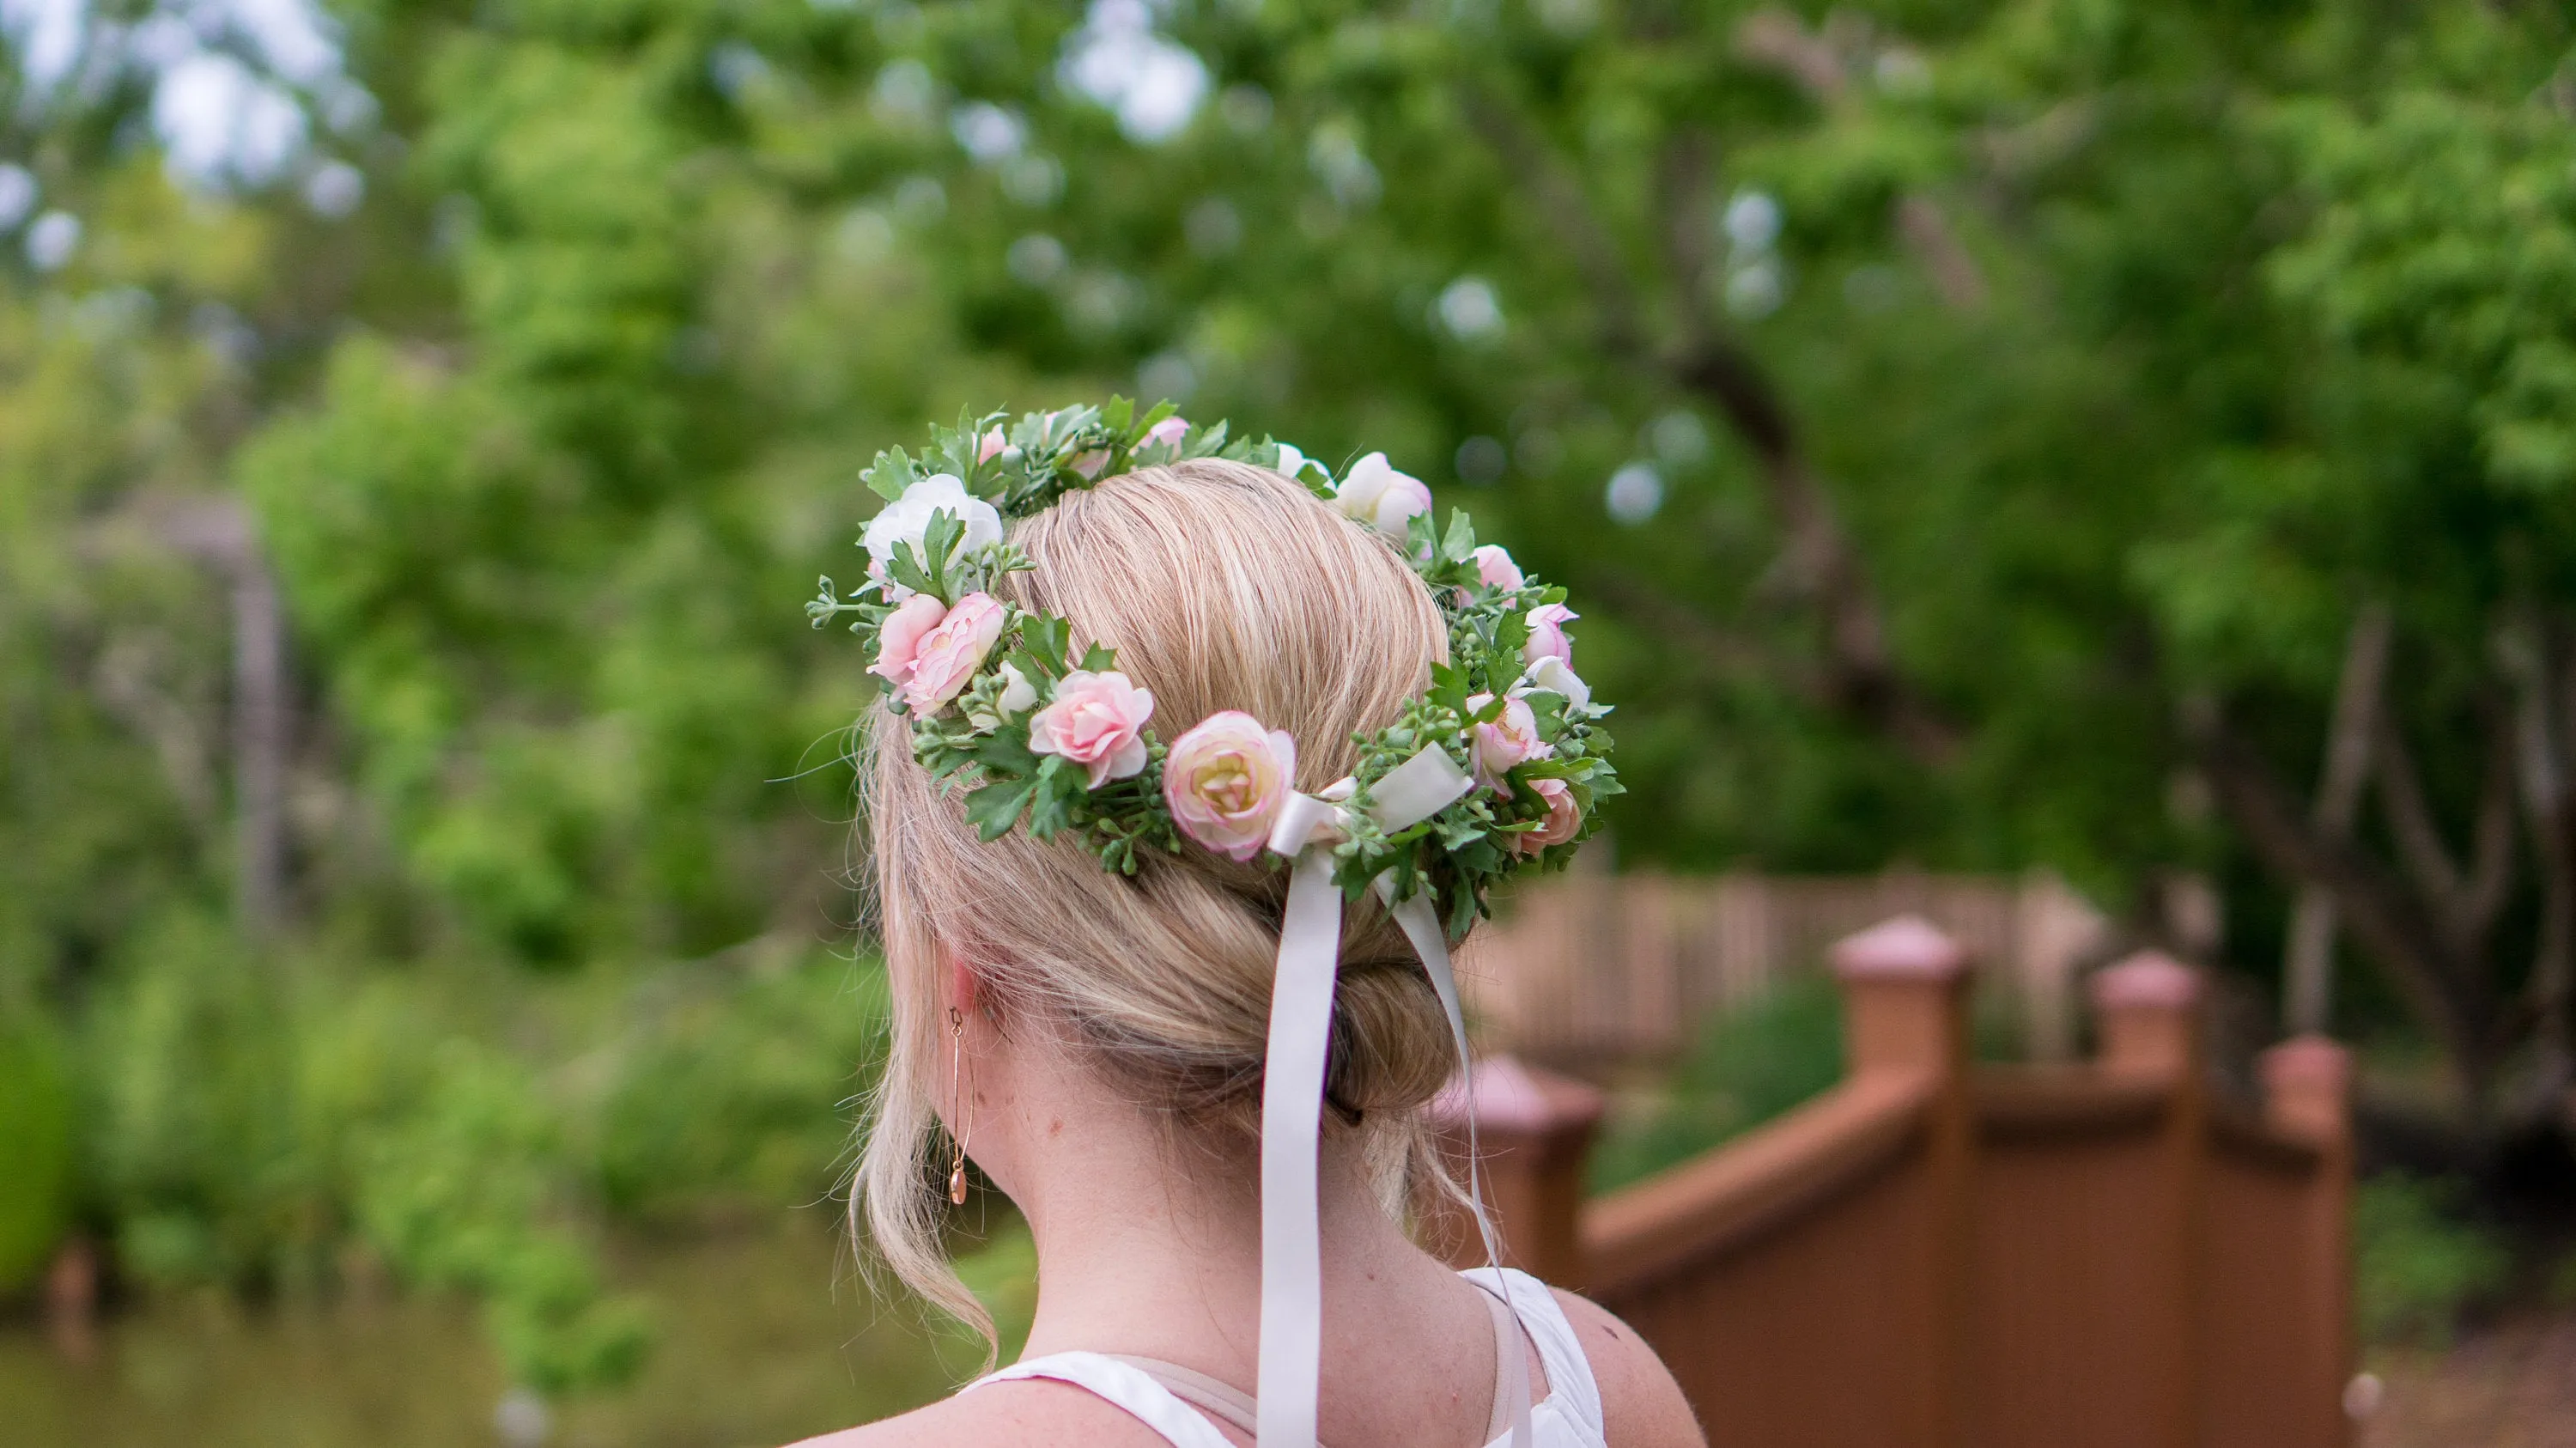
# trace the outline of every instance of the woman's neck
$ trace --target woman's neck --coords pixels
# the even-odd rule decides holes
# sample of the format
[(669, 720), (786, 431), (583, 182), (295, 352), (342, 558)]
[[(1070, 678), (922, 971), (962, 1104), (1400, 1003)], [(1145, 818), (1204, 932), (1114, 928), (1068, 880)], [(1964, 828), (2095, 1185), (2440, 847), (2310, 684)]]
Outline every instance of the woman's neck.
[[(1249, 1386), (1254, 1366), (1260, 1293), (1260, 1216), (1257, 1145), (1241, 1138), (1212, 1143), (1192, 1139), (1052, 1051), (1021, 1042), (983, 1058), (1008, 1062), (978, 1077), (972, 1150), (980, 1165), (1017, 1203), (1034, 1235), (1040, 1271), (1039, 1301), (1026, 1352), (1032, 1356), (1078, 1348), (1167, 1358)], [(1401, 1312), (1443, 1268), (1412, 1246), (1376, 1201), (1354, 1141), (1335, 1135), (1325, 1140), (1318, 1179), (1327, 1314)]]

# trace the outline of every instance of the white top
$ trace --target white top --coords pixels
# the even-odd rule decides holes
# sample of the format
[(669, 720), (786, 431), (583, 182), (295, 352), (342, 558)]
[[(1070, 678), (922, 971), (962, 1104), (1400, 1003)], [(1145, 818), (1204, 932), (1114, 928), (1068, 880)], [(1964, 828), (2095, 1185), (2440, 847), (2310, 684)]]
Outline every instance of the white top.
[[(1544, 1367), (1549, 1393), (1531, 1408), (1533, 1448), (1607, 1448), (1599, 1393), (1576, 1333), (1546, 1285), (1516, 1269), (1477, 1268), (1459, 1274), (1482, 1289), (1503, 1298), (1515, 1310)], [(1202, 1413), (1145, 1370), (1128, 1361), (1101, 1353), (1072, 1351), (1021, 1362), (969, 1383), (966, 1392), (989, 1383), (1023, 1379), (1043, 1379), (1075, 1385), (1131, 1414), (1175, 1448), (1235, 1448)], [(1508, 1429), (1491, 1444), (1508, 1444)]]

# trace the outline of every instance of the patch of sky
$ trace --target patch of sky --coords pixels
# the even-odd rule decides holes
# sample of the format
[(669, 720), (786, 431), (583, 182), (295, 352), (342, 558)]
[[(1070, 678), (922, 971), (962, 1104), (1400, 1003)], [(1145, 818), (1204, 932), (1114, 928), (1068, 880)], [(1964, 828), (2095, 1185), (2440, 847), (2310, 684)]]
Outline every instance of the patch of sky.
[(1458, 278), (1442, 290), (1434, 306), (1439, 323), (1454, 336), (1467, 342), (1485, 342), (1500, 336), (1505, 327), (1505, 317), (1492, 286), (1482, 278), (1470, 275)]
[(33, 212), (41, 194), (41, 189), (33, 173), (24, 166), (13, 162), (0, 162), (0, 231), (14, 229)]
[(1027, 125), (1015, 112), (990, 102), (974, 101), (957, 106), (950, 112), (950, 132), (960, 146), (978, 164), (995, 165), (1018, 154), (1027, 140)]
[(1062, 84), (1112, 111), (1123, 133), (1138, 144), (1154, 144), (1176, 137), (1192, 120), (1211, 87), (1208, 68), (1196, 53), (1155, 31), (1156, 9), (1145, 0), (1092, 0), (1083, 25), (1070, 37), (1058, 67)]
[(351, 133), (373, 123), (375, 100), (344, 73), (338, 24), (313, 0), (165, 0), (131, 20), (116, 12), (95, 12), (90, 0), (0, 0), (0, 28), (15, 51), (31, 102), (39, 108), (66, 83), (107, 84), (132, 76), (151, 90), (150, 122), (174, 176), (201, 189), (269, 185), (292, 173), (309, 146), (308, 105), (336, 132)]
[(1605, 488), (1605, 507), (1614, 521), (1629, 526), (1641, 525), (1656, 516), (1664, 499), (1665, 487), (1661, 472), (1650, 462), (1632, 461), (1613, 473)]
[(79, 218), (66, 211), (54, 210), (40, 215), (27, 229), (23, 245), (29, 264), (40, 272), (54, 272), (68, 264), (79, 247), (83, 229)]

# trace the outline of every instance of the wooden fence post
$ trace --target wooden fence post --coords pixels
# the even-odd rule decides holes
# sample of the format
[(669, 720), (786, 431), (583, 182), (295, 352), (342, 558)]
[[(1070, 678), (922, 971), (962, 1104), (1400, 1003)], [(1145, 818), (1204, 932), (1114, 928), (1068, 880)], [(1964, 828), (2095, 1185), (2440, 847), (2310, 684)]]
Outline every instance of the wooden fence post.
[[(1578, 1227), (1590, 1146), (1605, 1104), (1601, 1092), (1587, 1084), (1527, 1065), (1507, 1054), (1477, 1059), (1464, 1085), (1455, 1078), (1434, 1103), (1434, 1116), (1462, 1178), (1467, 1158), (1467, 1119), (1472, 1110), (1484, 1172), (1485, 1200), (1500, 1237), (1504, 1261), (1553, 1284), (1575, 1286), (1584, 1280)], [(1463, 1209), (1442, 1212), (1428, 1238), (1454, 1266), (1471, 1267), (1486, 1263), (1482, 1243)]]
[(1966, 1418), (1962, 1397), (1968, 1371), (1974, 1131), (1968, 1094), (1967, 950), (1921, 916), (1907, 913), (1835, 943), (1831, 959), (1844, 996), (1847, 1072), (1853, 1079), (1892, 1074), (1927, 1077), (1936, 1089), (1926, 1123), (1927, 1224), (1914, 1289), (1893, 1293), (1887, 1309), (1907, 1313), (1919, 1323), (1921, 1420), (1904, 1441), (1945, 1448), (1964, 1443)]
[(2179, 1448), (2189, 1448), (2198, 1438), (2201, 1395), (2198, 1346), (2206, 1270), (2203, 1258), (2203, 1184), (2208, 1130), (2200, 1035), (2201, 981), (2192, 969), (2160, 952), (2137, 953), (2094, 975), (2091, 990), (2100, 1021), (2103, 1069), (2163, 1087), (2166, 1100), (2159, 1129), (2156, 1224), (2136, 1249), (2163, 1266), (2154, 1279), (2164, 1288), (2151, 1300), (2138, 1303), (2134, 1316), (2144, 1327), (2141, 1370), (2156, 1387), (2151, 1399), (2162, 1409), (2155, 1440)]
[(2308, 1260), (2301, 1265), (2312, 1288), (2302, 1319), (2303, 1348), (2297, 1382), (2283, 1384), (2284, 1396), (2310, 1408), (2315, 1416), (2300, 1443), (2341, 1446), (2350, 1440), (2350, 1422), (2340, 1405), (2353, 1358), (2349, 1277), (2349, 1223), (2353, 1154), (2349, 1109), (2350, 1053), (2323, 1036), (2305, 1035), (2272, 1046), (2259, 1059), (2266, 1119), (2274, 1128), (2312, 1143), (2321, 1152), (2318, 1171), (2304, 1189), (2302, 1240)]

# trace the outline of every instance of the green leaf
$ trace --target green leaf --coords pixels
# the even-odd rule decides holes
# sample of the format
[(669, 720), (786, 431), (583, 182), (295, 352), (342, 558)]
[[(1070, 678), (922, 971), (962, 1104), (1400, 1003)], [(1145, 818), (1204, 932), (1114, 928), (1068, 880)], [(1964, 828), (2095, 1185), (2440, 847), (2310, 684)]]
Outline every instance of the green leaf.
[[(1529, 629), (1525, 612), (1506, 612), (1498, 621), (1494, 629), (1493, 652), (1495, 661), (1511, 671), (1511, 678), (1518, 678), (1521, 653), (1528, 639)], [(1498, 682), (1510, 682), (1507, 678)]]
[(1441, 541), (1439, 554), (1443, 559), (1453, 562), (1465, 562), (1471, 558), (1476, 548), (1474, 529), (1469, 515), (1462, 509), (1452, 508), (1448, 529)]
[(1101, 673), (1113, 670), (1115, 666), (1115, 650), (1095, 642), (1087, 648), (1080, 666), (1083, 671)]
[(1034, 786), (1029, 817), (1029, 831), (1034, 838), (1044, 840), (1073, 823), (1075, 809), (1084, 800), (1087, 777), (1081, 766), (1071, 764), (1060, 755), (1047, 755), (1032, 780)]
[(913, 462), (904, 449), (899, 447), (879, 452), (872, 466), (862, 471), (862, 480), (870, 489), (889, 501), (899, 500), (918, 477)]
[(896, 541), (887, 564), (887, 575), (898, 584), (938, 598), (944, 603), (953, 604), (932, 572), (925, 569), (909, 541)]
[(1028, 654), (1042, 666), (1045, 677), (1051, 680), (1061, 677), (1069, 671), (1066, 656), (1069, 645), (1069, 625), (1062, 618), (1034, 615), (1025, 616), (1021, 629), (1021, 639)]
[(1036, 773), (1044, 756), (1037, 755), (1029, 746), (1025, 733), (1013, 726), (980, 737), (974, 754), (980, 766), (991, 776), (1024, 776)]
[(1018, 821), (1031, 795), (1041, 784), (1039, 776), (993, 781), (967, 795), (965, 811), (967, 820), (976, 830), (980, 839), (989, 842), (1008, 832)]

